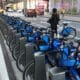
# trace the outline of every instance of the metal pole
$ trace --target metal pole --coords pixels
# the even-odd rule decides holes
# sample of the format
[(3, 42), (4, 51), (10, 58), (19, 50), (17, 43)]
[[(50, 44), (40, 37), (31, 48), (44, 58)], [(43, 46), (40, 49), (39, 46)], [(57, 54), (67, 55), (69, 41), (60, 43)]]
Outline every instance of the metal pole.
[(73, 2), (75, 1), (72, 0), (71, 5), (72, 3), (72, 7), (71, 14), (73, 14), (73, 9), (74, 3)]
[(5, 3), (6, 2), (2, 1), (2, 8), (5, 9)]
[(26, 4), (27, 0), (24, 0), (24, 8), (26, 8)]
[(64, 4), (63, 0), (61, 0), (62, 8), (63, 10), (63, 4)]
[(24, 3), (24, 14), (26, 17), (27, 9), (27, 1), (29, 0), (24, 0), (23, 5)]
[(36, 8), (36, 0), (35, 1), (35, 10)]
[(35, 1), (35, 10), (37, 16), (36, 4), (36, 0)]

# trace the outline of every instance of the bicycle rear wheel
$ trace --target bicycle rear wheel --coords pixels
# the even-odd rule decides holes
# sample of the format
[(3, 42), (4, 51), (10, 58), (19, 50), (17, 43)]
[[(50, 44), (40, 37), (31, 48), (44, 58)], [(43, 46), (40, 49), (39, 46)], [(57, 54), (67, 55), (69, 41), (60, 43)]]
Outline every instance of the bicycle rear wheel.
[(16, 62), (17, 67), (22, 73), (24, 71), (26, 64), (26, 60), (25, 53), (21, 54), (18, 58)]
[(34, 80), (34, 71), (35, 73), (34, 68), (35, 70), (34, 65), (35, 67), (34, 61), (31, 61), (26, 67), (23, 73), (23, 80)]
[(70, 39), (74, 39), (76, 36), (76, 29), (71, 27), (70, 29), (71, 29), (70, 35), (66, 38)]

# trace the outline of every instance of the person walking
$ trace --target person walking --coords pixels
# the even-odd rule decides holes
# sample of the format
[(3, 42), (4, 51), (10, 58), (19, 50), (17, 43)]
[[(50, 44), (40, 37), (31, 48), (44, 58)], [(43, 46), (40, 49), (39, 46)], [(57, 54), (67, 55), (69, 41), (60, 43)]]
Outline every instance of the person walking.
[(62, 20), (64, 18), (65, 10), (64, 8), (62, 9), (61, 10)]
[(53, 8), (52, 10), (52, 14), (48, 21), (48, 24), (49, 22), (51, 26), (51, 30), (54, 31), (52, 33), (52, 37), (53, 35), (53, 38), (55, 33), (57, 37), (57, 26), (59, 22), (60, 18), (56, 8)]

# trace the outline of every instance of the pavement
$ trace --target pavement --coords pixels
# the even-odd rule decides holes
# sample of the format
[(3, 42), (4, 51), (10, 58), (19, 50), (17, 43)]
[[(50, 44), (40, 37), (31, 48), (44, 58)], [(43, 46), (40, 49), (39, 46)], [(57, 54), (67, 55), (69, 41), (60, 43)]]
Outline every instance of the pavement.
[[(40, 26), (41, 27), (49, 27), (51, 25), (48, 23), (47, 22), (51, 15), (49, 13), (45, 13), (45, 15), (44, 16), (30, 17), (26, 17), (22, 14), (24, 13), (12, 12), (7, 12), (4, 14), (11, 16), (19, 17), (24, 20), (29, 21), (33, 24), (32, 25), (36, 26), (35, 25), (38, 27)], [(60, 19), (63, 20), (67, 20), (73, 23), (73, 22), (76, 23), (74, 22), (79, 23), (80, 23), (80, 18), (78, 14), (78, 16), (74, 15), (64, 15), (64, 18), (61, 14), (60, 17)]]
[[(80, 16), (79, 18), (80, 15), (64, 15), (64, 16), (63, 18), (61, 14), (60, 17), (62, 19), (64, 19), (74, 21), (80, 21)], [(24, 13), (12, 12), (7, 12), (4, 14), (11, 16), (20, 17), (25, 19), (29, 18), (27, 19), (31, 19), (28, 17), (26, 17), (22, 14)], [(38, 19), (41, 18), (48, 18), (52, 15), (48, 13), (47, 13), (45, 14), (43, 15), (45, 16), (37, 16), (36, 18), (32, 18), (32, 20), (38, 18)]]
[[(1, 45), (0, 46), (0, 80), (9, 80), (9, 78), (7, 70), (5, 63), (4, 57)], [(3, 76), (3, 74), (4, 74), (4, 75)]]
[[(5, 79), (2, 79), (2, 80), (5, 80), (6, 79), (6, 80), (8, 80), (7, 78), (9, 76), (9, 80), (17, 80), (16, 77), (15, 78), (14, 71), (13, 71), (12, 64), (11, 64), (11, 60), (10, 60), (8, 55), (9, 53), (8, 53), (4, 43), (4, 39), (1, 32), (0, 32), (0, 43), (2, 48), (3, 56), (4, 56), (3, 60), (1, 59), (1, 55), (0, 55), (1, 62), (4, 60), (5, 61), (5, 64), (3, 65), (3, 62), (2, 65), (0, 65), (0, 67), (3, 65), (2, 69), (0, 70), (0, 72), (3, 72), (3, 74), (2, 75), (4, 75), (2, 76), (3, 78), (5, 78)], [(3, 70), (3, 67), (6, 67), (7, 71), (6, 73), (5, 70)], [(5, 74), (7, 75), (6, 77)], [(1, 63), (0, 64), (1, 64)], [(5, 69), (5, 68), (4, 69)], [(4, 71), (4, 72), (3, 72)], [(4, 77), (3, 76), (4, 76)], [(0, 80), (1, 80), (1, 79)]]
[[(76, 21), (80, 22), (80, 15), (64, 15), (64, 18), (61, 14), (60, 17), (60, 18), (65, 20)], [(48, 18), (52, 15), (49, 14), (44, 15), (44, 16)]]
[(70, 16), (63, 16), (65, 17), (62, 19), (66, 20), (64, 19), (68, 20), (76, 22), (74, 21), (79, 22), (80, 22), (80, 17)]

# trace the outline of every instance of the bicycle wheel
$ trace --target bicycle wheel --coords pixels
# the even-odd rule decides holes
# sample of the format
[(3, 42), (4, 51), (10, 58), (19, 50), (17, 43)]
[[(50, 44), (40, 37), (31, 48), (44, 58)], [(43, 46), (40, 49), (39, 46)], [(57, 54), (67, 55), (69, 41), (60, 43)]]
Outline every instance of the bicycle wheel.
[(35, 67), (34, 61), (31, 61), (26, 67), (23, 73), (23, 80), (34, 80), (34, 71), (35, 73), (34, 68), (35, 70), (34, 65)]
[(14, 47), (13, 45), (12, 55), (15, 61), (16, 59), (17, 61), (18, 56), (19, 58), (20, 52), (20, 43), (19, 39), (21, 36), (22, 35), (18, 33), (16, 34), (15, 35), (15, 42), (16, 40)]
[(71, 27), (69, 27), (71, 32), (70, 33), (68, 37), (66, 38), (70, 39), (74, 39), (76, 36), (76, 29)]
[(18, 50), (17, 49), (14, 53), (14, 50), (12, 53), (12, 57), (14, 58), (15, 62), (19, 56), (20, 55)]
[(22, 73), (24, 71), (26, 64), (26, 60), (25, 53), (21, 54), (18, 58), (16, 62), (17, 67)]

